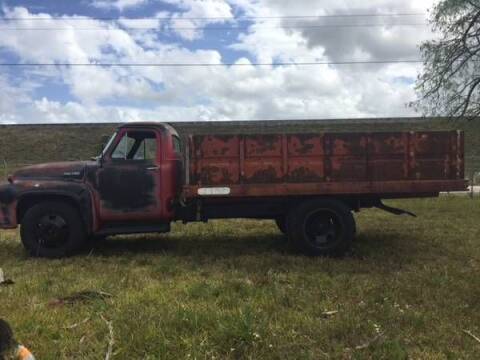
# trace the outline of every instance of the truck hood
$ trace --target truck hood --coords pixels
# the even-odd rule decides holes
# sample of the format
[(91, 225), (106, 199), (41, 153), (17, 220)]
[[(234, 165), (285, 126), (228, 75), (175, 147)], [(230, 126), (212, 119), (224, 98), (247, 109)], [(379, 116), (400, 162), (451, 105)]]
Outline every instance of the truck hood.
[(96, 162), (90, 161), (74, 161), (70, 162), (57, 162), (40, 164), (24, 167), (14, 172), (13, 177), (15, 179), (29, 178), (36, 179), (75, 179), (79, 180), (84, 178), (86, 166), (96, 166)]

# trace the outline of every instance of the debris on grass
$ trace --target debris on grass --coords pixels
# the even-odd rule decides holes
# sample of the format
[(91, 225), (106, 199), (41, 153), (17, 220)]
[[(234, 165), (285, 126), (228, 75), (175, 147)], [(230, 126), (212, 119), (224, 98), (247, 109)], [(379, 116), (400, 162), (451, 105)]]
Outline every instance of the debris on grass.
[(90, 320), (90, 317), (87, 317), (87, 318), (83, 320), (80, 322), (73, 324), (69, 326), (66, 326), (65, 329), (73, 329), (79, 326), (84, 324)]
[(322, 316), (326, 318), (331, 317), (334, 315), (335, 315), (339, 312), (336, 310), (332, 310), (334, 311), (324, 311), (322, 314)]
[(102, 291), (96, 291), (88, 290), (74, 293), (68, 296), (54, 299), (49, 302), (49, 306), (55, 306), (72, 305), (78, 303), (83, 303), (90, 302), (96, 300), (105, 300), (109, 298), (114, 297), (110, 294)]
[(384, 332), (380, 332), (374, 337), (370, 340), (363, 344), (355, 347), (355, 350), (362, 350), (368, 348), (373, 344), (378, 341), (382, 336), (383, 338)]
[(4, 272), (2, 268), (0, 268), (0, 286), (6, 286), (15, 284), (15, 282), (13, 280), (9, 279), (5, 279), (5, 277)]
[(475, 335), (471, 332), (467, 330), (463, 330), (464, 333), (468, 335), (479, 343), (480, 343), (480, 338)]
[(107, 351), (105, 356), (105, 360), (110, 360), (111, 357), (113, 352), (114, 338), (114, 334), (112, 322), (105, 319), (103, 315), (101, 315), (102, 320), (106, 323), (107, 326), (109, 331), (109, 335)]
[(350, 353), (355, 350), (364, 350), (368, 348), (380, 340), (384, 336), (385, 332), (380, 332), (368, 341), (360, 345), (354, 347), (353, 349), (349, 347), (345, 348), (344, 351), (346, 353)]

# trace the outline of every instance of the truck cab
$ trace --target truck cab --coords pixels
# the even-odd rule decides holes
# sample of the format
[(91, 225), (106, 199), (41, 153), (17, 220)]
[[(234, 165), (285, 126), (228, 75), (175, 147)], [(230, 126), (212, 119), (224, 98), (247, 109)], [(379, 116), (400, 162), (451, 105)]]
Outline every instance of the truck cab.
[(100, 229), (107, 225), (111, 227), (128, 219), (130, 228), (133, 221), (140, 224), (157, 223), (161, 221), (169, 222), (174, 216), (174, 206), (178, 194), (181, 188), (182, 159), (180, 138), (175, 130), (167, 125), (159, 125), (137, 124), (122, 127), (114, 134), (94, 166), (87, 172), (86, 183), (92, 189)]
[(10, 176), (7, 183), (0, 184), (0, 228), (16, 228), (20, 223), (22, 241), (31, 255), (46, 257), (62, 257), (76, 252), (84, 243), (87, 238), (118, 234), (153, 232), (168, 232), (170, 222), (175, 216), (174, 210), (181, 188), (182, 166), (181, 141), (177, 132), (170, 125), (158, 123), (137, 123), (120, 126), (110, 139), (99, 156), (90, 161), (50, 163), (31, 166), (20, 169)]

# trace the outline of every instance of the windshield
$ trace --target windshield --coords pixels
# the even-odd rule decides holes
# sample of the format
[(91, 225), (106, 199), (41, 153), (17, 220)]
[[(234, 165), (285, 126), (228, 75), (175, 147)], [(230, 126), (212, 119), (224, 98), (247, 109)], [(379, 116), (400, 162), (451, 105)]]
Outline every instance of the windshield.
[(101, 155), (101, 156), (105, 156), (106, 152), (112, 144), (112, 143), (116, 137), (118, 132), (115, 132), (110, 138), (107, 143), (104, 147), (102, 152)]
[(156, 141), (156, 137), (153, 131), (137, 131), (129, 131), (125, 132), (120, 140), (111, 154), (111, 159), (124, 160), (148, 160), (150, 161), (155, 160), (157, 152)]

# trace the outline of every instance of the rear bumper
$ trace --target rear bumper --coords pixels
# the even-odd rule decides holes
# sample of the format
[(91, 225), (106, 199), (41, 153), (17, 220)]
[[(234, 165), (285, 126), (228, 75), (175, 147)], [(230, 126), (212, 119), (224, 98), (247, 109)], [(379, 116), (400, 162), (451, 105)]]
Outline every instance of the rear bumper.
[(12, 229), (17, 227), (16, 204), (15, 188), (10, 184), (1, 183), (0, 186), (0, 229)]

